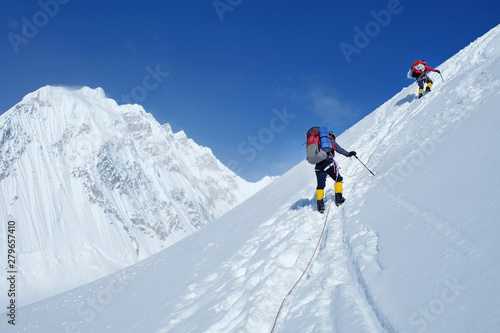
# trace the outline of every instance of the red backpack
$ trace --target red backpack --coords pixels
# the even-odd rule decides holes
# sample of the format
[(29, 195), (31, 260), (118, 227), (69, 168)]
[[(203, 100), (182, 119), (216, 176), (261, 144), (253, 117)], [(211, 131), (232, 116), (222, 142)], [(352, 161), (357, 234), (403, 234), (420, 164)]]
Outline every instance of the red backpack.
[(424, 73), (425, 71), (426, 62), (421, 60), (416, 60), (418, 61), (415, 61), (411, 68), (412, 72), (412, 77), (417, 77)]
[[(326, 151), (321, 148), (319, 129), (319, 127), (312, 127), (307, 131), (306, 136), (306, 158), (308, 162), (312, 164), (316, 164), (321, 162), (326, 159), (328, 155)], [(335, 136), (329, 132), (329, 138), (333, 140), (335, 139)], [(333, 144), (334, 143), (330, 143), (332, 147), (331, 152), (333, 155), (335, 150)]]

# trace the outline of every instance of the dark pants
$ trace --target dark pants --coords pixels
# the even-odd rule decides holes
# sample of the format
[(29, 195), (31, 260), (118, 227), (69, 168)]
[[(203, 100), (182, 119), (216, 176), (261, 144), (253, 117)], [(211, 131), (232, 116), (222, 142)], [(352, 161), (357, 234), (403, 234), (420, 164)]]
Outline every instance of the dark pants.
[(330, 158), (328, 158), (322, 162), (318, 163), (315, 167), (315, 171), (317, 179), (317, 189), (324, 189), (326, 185), (326, 179), (327, 175), (337, 182), (342, 182), (343, 179), (338, 170), (336, 162)]
[(419, 88), (423, 90), (424, 88), (424, 84), (427, 83), (431, 83), (432, 85), (433, 81), (426, 75), (428, 74), (423, 74), (417, 77), (416, 78)]

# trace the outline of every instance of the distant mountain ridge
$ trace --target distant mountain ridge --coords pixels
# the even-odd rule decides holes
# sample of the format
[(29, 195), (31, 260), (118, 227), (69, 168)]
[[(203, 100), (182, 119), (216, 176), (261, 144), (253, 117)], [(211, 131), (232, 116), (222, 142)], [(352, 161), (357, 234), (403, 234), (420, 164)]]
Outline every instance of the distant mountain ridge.
[(57, 293), (104, 276), (147, 257), (172, 244), (204, 226), (231, 209), (272, 181), (269, 177), (257, 183), (249, 183), (239, 177), (217, 160), (209, 148), (199, 146), (182, 132), (174, 133), (168, 123), (162, 126), (139, 105), (120, 105), (106, 97), (103, 90), (85, 87), (78, 89), (47, 86), (27, 95), (21, 102), (0, 116), (0, 211), (2, 226), (9, 219), (17, 220), (19, 240), (17, 250), (20, 288), (24, 292), (19, 301), (26, 303)]

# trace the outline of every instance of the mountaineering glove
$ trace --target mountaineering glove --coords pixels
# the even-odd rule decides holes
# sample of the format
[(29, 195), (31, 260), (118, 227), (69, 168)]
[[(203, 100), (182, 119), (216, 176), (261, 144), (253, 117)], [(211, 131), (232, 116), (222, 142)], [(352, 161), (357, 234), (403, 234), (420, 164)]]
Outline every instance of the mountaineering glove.
[(434, 71), (440, 74), (440, 71), (438, 70), (436, 70)]
[(355, 156), (356, 156), (356, 152), (354, 151), (350, 151), (348, 155), (350, 156), (348, 157)]

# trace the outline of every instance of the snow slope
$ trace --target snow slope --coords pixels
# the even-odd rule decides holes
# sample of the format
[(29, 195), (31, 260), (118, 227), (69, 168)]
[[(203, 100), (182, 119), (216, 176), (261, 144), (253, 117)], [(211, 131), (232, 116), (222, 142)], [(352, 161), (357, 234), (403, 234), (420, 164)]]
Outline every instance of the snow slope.
[[(498, 193), (500, 177), (496, 170), (499, 163), (500, 89), (500, 25), (439, 66), (447, 82), (436, 76), (433, 92), (421, 100), (415, 100), (416, 84), (408, 87), (336, 139), (345, 149), (354, 149), (376, 174), (373, 178), (354, 158), (336, 157), (343, 170), (346, 202), (341, 208), (331, 207), (328, 215), (315, 212), (313, 167), (304, 161), (254, 196), (206, 227), (163, 251), (117, 273), (71, 291), (19, 309), (16, 327), (8, 327), (7, 332), (271, 332), (281, 302), (286, 297), (273, 332), (496, 332), (500, 326), (499, 244)], [(298, 282), (318, 245), (318, 250), (304, 277)], [(332, 199), (332, 184), (330, 180), (326, 197)]]
[[(26, 304), (76, 287), (107, 275), (147, 257), (172, 244), (209, 223), (229, 210), (266, 185), (268, 179), (257, 183), (249, 183), (240, 178), (217, 160), (210, 149), (197, 145), (182, 132), (173, 133), (168, 123), (162, 126), (139, 105), (119, 105), (106, 97), (103, 90), (84, 87), (79, 89), (46, 86), (28, 95), (19, 103), (0, 117), (0, 239), (6, 240), (7, 223), (10, 218), (16, 221), (19, 241), (16, 247), (19, 288), (23, 290), (18, 299), (19, 304)], [(6, 273), (3, 269), (0, 275), (1, 291), (7, 284)], [(2, 258), (6, 258), (7, 246), (1, 246), (0, 253)], [(0, 303), (5, 303), (7, 294), (1, 292)]]

